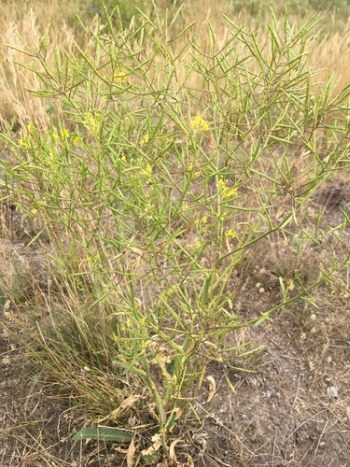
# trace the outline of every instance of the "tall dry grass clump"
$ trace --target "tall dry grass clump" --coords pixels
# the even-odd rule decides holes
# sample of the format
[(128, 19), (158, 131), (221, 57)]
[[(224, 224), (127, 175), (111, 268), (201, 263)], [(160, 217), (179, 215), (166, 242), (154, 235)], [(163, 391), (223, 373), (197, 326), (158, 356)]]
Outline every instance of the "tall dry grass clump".
[(74, 45), (73, 33), (66, 25), (59, 29), (48, 26), (44, 31), (39, 27), (36, 15), (31, 11), (18, 22), (10, 22), (3, 31), (0, 51), (1, 63), (0, 88), (0, 98), (2, 105), (2, 111), (0, 115), (4, 126), (8, 123), (16, 127), (20, 126), (24, 129), (29, 123), (33, 123), (37, 128), (47, 128), (54, 109), (58, 114), (61, 110), (53, 106), (52, 102), (35, 97), (31, 91), (39, 89), (42, 82), (31, 70), (38, 62), (39, 57), (45, 59), (46, 63), (54, 64), (58, 44), (62, 44), (68, 54)]

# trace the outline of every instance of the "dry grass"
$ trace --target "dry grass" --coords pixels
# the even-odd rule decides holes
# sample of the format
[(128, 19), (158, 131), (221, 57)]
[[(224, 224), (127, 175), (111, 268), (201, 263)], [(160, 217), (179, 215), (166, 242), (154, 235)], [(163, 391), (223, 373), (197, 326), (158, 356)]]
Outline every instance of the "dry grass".
[[(3, 24), (2, 44), (0, 52), (1, 64), (0, 87), (0, 98), (2, 106), (1, 117), (8, 122), (15, 118), (23, 127), (31, 121), (39, 128), (47, 128), (52, 112), (60, 112), (47, 100), (41, 100), (33, 97), (28, 91), (39, 89), (41, 84), (33, 73), (22, 66), (32, 67), (37, 65), (36, 57), (44, 54), (49, 65), (54, 63), (56, 48), (64, 50), (68, 55), (74, 53), (75, 46), (77, 23), (69, 20), (71, 11), (79, 12), (73, 1), (68, 3), (72, 6), (67, 10), (64, 6), (58, 8), (56, 2), (44, 2), (45, 16), (42, 16), (43, 2), (39, 1), (31, 4), (32, 11), (15, 9), (11, 3), (2, 6), (7, 12)], [(208, 0), (201, 2), (201, 8), (197, 8), (195, 2), (188, 2), (181, 11), (180, 16), (181, 20), (172, 24), (169, 20), (164, 41), (170, 43), (173, 56), (182, 55), (182, 66), (176, 70), (177, 77), (173, 94), (181, 98), (181, 91), (184, 85), (197, 90), (203, 88), (204, 92), (197, 99), (207, 99), (206, 85), (201, 74), (196, 75), (192, 72), (190, 83), (186, 78), (186, 68), (193, 63), (193, 56), (187, 53), (187, 44), (193, 37), (200, 41), (201, 54), (197, 57), (205, 62), (204, 55), (211, 57), (223, 52), (227, 56), (227, 60), (232, 60), (241, 55), (240, 45), (236, 43), (234, 49), (230, 51), (228, 46), (222, 51), (223, 44), (227, 44), (233, 28), (224, 18), (223, 14), (229, 16), (234, 22), (242, 27), (246, 24), (256, 34), (263, 50), (267, 31), (265, 22), (253, 18), (243, 9), (236, 16), (232, 16), (232, 7), (230, 2), (220, 2), (220, 6)], [(314, 39), (308, 41), (306, 50), (310, 56), (308, 67), (318, 72), (317, 78), (321, 82), (325, 82), (330, 74), (334, 74), (335, 87), (334, 96), (347, 85), (347, 72), (350, 60), (347, 53), (350, 31), (350, 24), (337, 24), (325, 38), (322, 34), (323, 20), (315, 33)], [(159, 65), (158, 73), (149, 79), (164, 82), (166, 75), (162, 74), (167, 60), (160, 54), (157, 58)], [(292, 14), (290, 20), (296, 29), (308, 18)], [(84, 39), (79, 32), (78, 40), (83, 48), (87, 47), (91, 37), (89, 28)], [(178, 40), (177, 37), (181, 30), (180, 23), (187, 25), (195, 21), (194, 26)], [(144, 60), (153, 54), (152, 42), (144, 50)], [(211, 43), (208, 31), (208, 20), (210, 23), (216, 43)], [(283, 22), (280, 21), (280, 34), (283, 39)], [(61, 15), (62, 8), (68, 13), (66, 18)], [(23, 56), (22, 49), (28, 54)], [(97, 28), (92, 25), (91, 31)]]

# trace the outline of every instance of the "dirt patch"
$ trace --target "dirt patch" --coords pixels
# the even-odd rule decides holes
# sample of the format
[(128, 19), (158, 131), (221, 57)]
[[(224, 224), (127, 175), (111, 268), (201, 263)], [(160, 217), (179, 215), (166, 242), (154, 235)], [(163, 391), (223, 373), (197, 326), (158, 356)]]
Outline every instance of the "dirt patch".
[[(208, 453), (198, 465), (301, 466), (348, 466), (350, 459), (348, 446), (350, 441), (348, 399), (349, 366), (341, 357), (344, 349), (333, 347), (325, 361), (317, 365), (314, 360), (316, 356), (310, 349), (310, 343), (281, 332), (281, 327), (285, 327), (283, 315), (273, 324), (255, 331), (254, 342), (268, 342), (263, 358), (264, 362), (256, 373), (248, 374), (228, 370), (221, 373), (218, 395), (208, 404), (199, 405), (199, 412), (206, 418), (201, 430), (206, 436)], [(237, 394), (232, 393), (225, 382), (227, 378), (234, 387)], [(212, 373), (219, 377), (220, 372), (213, 369)], [(215, 448), (213, 453), (210, 447), (211, 443)]]

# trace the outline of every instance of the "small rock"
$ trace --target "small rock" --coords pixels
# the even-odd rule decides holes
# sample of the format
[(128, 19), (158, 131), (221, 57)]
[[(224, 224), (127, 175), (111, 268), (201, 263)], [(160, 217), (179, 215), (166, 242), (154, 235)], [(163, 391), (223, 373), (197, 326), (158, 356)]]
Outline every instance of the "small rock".
[(329, 396), (334, 398), (338, 398), (339, 394), (339, 391), (337, 387), (333, 386), (332, 386), (328, 388), (328, 394)]

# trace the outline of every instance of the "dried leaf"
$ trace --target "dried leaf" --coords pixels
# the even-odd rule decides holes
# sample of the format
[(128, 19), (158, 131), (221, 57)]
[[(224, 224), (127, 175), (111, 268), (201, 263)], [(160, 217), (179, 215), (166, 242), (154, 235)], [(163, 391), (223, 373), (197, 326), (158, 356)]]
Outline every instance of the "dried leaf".
[(136, 449), (134, 441), (134, 439), (132, 439), (128, 449), (126, 459), (127, 463), (127, 467), (134, 467), (135, 465), (135, 453)]
[(159, 449), (162, 445), (162, 438), (160, 433), (158, 433), (151, 437), (153, 443), (153, 447), (154, 451), (158, 451)]
[(137, 401), (145, 398), (145, 396), (139, 395), (133, 395), (135, 396), (131, 396), (125, 400), (124, 400), (120, 406), (120, 410), (126, 410), (129, 408)]
[(125, 411), (129, 408), (137, 401), (141, 399), (145, 398), (145, 396), (139, 395), (133, 395), (124, 400), (118, 408), (113, 411), (105, 417), (103, 419), (99, 420), (99, 423), (105, 422), (111, 420), (115, 420), (120, 414), (121, 413)]
[(204, 379), (208, 382), (209, 388), (209, 394), (207, 400), (207, 402), (210, 402), (214, 395), (215, 395), (216, 391), (216, 384), (215, 380), (212, 376), (208, 376)]
[(169, 456), (171, 461), (175, 463), (177, 463), (177, 459), (176, 455), (175, 450), (176, 445), (181, 442), (181, 439), (175, 439), (171, 444), (169, 450)]
[(180, 439), (175, 439), (171, 444), (169, 450), (169, 458), (172, 463), (178, 467), (194, 467), (193, 461), (191, 456), (188, 454), (184, 452), (180, 452), (181, 456), (187, 458), (187, 462), (186, 463), (178, 462), (175, 450), (176, 445), (182, 442), (182, 440)]
[(158, 433), (153, 436), (152, 437), (151, 439), (153, 443), (150, 447), (142, 451), (141, 454), (144, 456), (152, 455), (155, 452), (159, 450), (159, 449), (162, 445), (161, 435)]

